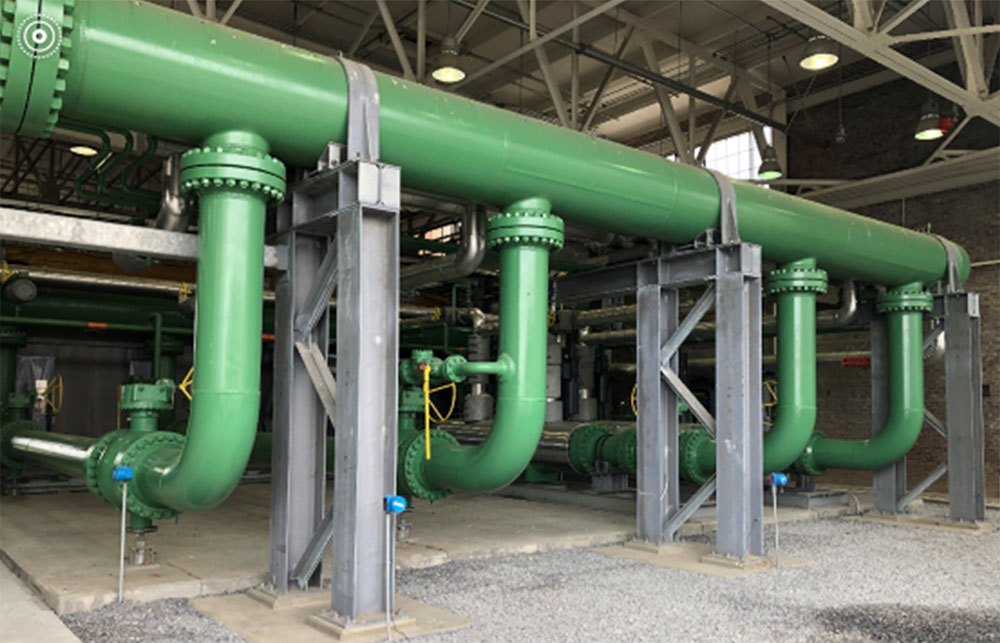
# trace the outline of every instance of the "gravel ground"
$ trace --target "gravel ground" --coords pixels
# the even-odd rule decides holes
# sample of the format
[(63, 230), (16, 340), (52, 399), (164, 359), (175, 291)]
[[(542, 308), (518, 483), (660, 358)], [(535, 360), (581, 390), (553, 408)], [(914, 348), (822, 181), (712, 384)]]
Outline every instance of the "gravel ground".
[[(741, 579), (724, 579), (653, 567), (584, 550), (572, 550), (454, 563), (430, 569), (400, 572), (397, 582), (398, 592), (460, 614), (476, 624), (454, 633), (421, 637), (420, 643), (563, 641), (715, 641), (970, 643), (1000, 641), (1000, 533), (972, 535), (834, 519), (781, 525), (782, 554), (812, 560), (809, 565), (766, 572)], [(216, 621), (193, 610), (185, 600), (167, 600), (143, 604), (127, 604), (65, 617), (64, 621), (85, 643), (168, 642), (237, 642), (242, 640)], [(917, 512), (937, 515), (941, 507), (927, 503)], [(1000, 523), (1000, 512), (989, 511), (988, 520)], [(773, 530), (766, 528), (766, 538), (773, 543)]]
[[(579, 550), (458, 563), (400, 574), (397, 589), (408, 596), (454, 611), (476, 622), (473, 627), (455, 633), (421, 638), (421, 642), (496, 641), (720, 641), (861, 642), (873, 641), (928, 642), (1000, 642), (1000, 534), (970, 535), (839, 520), (826, 520), (782, 525), (782, 553), (814, 561), (809, 565), (762, 573), (742, 579), (719, 579), (682, 571), (662, 569)], [(773, 531), (766, 529), (766, 537), (773, 543)], [(998, 521), (997, 511), (989, 519)]]
[(189, 605), (188, 599), (167, 599), (146, 603), (126, 602), (122, 604), (112, 604), (91, 612), (82, 612), (65, 616), (62, 619), (69, 629), (85, 643), (164, 643), (187, 642), (210, 643), (243, 643), (243, 639), (230, 631), (215, 619), (205, 616)]

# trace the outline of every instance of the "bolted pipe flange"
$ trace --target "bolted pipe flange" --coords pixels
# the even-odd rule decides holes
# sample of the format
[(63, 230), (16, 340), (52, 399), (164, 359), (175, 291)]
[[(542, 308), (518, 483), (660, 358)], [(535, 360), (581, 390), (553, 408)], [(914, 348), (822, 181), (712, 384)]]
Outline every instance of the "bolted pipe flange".
[(131, 433), (123, 428), (107, 433), (99, 438), (92, 446), (88, 454), (85, 466), (85, 480), (90, 491), (104, 502), (111, 504), (112, 500), (103, 493), (100, 483), (100, 477), (101, 463), (110, 445), (117, 440), (127, 436)]
[[(424, 474), (423, 464), (425, 460), (425, 437), (422, 431), (401, 440), (398, 449), (397, 485), (401, 494), (406, 496), (434, 500), (443, 499), (451, 494), (451, 490), (438, 488), (427, 480)], [(458, 449), (459, 443), (451, 434), (437, 429), (431, 429), (431, 446), (432, 458), (435, 449), (453, 447)]]
[(142, 383), (127, 384), (122, 387), (120, 409), (130, 411), (142, 410), (157, 411), (164, 411), (169, 410), (173, 407), (174, 387), (172, 381), (163, 379), (154, 384)]
[(933, 306), (933, 295), (918, 286), (904, 286), (894, 289), (879, 296), (877, 300), (877, 309), (880, 314), (899, 312), (926, 312), (931, 310)]
[(466, 382), (467, 376), (465, 369), (468, 361), (464, 356), (458, 355), (450, 355), (444, 362), (444, 375), (448, 382), (461, 383)]
[(574, 429), (570, 436), (568, 452), (569, 463), (575, 472), (582, 474), (588, 474), (594, 471), (599, 446), (602, 441), (612, 436), (611, 431), (601, 425), (593, 424), (585, 424)]
[(710, 443), (713, 439), (706, 429), (699, 425), (679, 434), (678, 449), (680, 472), (681, 476), (690, 481), (698, 484), (702, 484), (707, 481), (712, 472), (702, 470), (699, 466), (699, 452), (705, 443)]
[(821, 468), (816, 464), (815, 457), (815, 449), (819, 442), (825, 439), (825, 434), (821, 431), (815, 430), (811, 436), (806, 446), (791, 467), (795, 471), (802, 474), (813, 476), (821, 475), (825, 470)]
[(502, 213), (492, 217), (487, 221), (486, 243), (488, 248), (495, 249), (507, 245), (531, 245), (544, 247), (554, 251), (562, 248), (564, 240), (564, 224), (561, 218), (550, 213), (550, 203), (543, 199), (533, 198), (523, 200), (511, 205)]
[(58, 120), (63, 101), (72, 43), (74, 0), (1, 0), (0, 5), (0, 123), (5, 132), (35, 137), (46, 137), (51, 134)]
[(826, 272), (821, 269), (797, 267), (787, 267), (774, 270), (767, 273), (765, 281), (765, 292), (770, 295), (797, 292), (822, 294), (826, 292), (828, 281)]
[(617, 466), (624, 472), (633, 475), (637, 474), (637, 428), (630, 428), (618, 436), (616, 451)]
[(222, 189), (231, 190), (242, 190), (261, 195), (271, 206), (284, 200), (286, 185), (284, 164), (278, 159), (253, 148), (234, 145), (222, 146), (207, 146), (189, 150), (181, 156), (180, 185), (182, 192), (200, 194), (208, 190)]
[[(148, 433), (131, 443), (116, 459), (115, 466), (129, 466), (138, 471), (142, 461), (148, 456), (150, 452), (165, 448), (183, 449), (186, 438), (176, 433), (163, 431)], [(135, 489), (131, 488), (126, 501), (128, 510), (132, 513), (153, 520), (159, 520), (171, 518), (181, 513), (171, 508), (154, 505), (143, 499), (139, 486), (135, 484)]]

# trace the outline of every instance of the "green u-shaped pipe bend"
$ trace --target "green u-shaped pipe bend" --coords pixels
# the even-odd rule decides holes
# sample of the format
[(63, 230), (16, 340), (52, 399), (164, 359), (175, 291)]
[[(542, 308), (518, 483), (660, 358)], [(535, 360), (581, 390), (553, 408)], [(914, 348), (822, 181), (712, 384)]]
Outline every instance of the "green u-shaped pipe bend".
[[(767, 293), (776, 296), (778, 309), (777, 360), (777, 375), (779, 392), (774, 426), (763, 437), (763, 471), (784, 471), (799, 455), (810, 440), (817, 416), (816, 383), (816, 295), (826, 291), (827, 274), (816, 267), (816, 259), (806, 258), (786, 265), (768, 274), (766, 284)], [(705, 430), (695, 429), (682, 434), (679, 446), (681, 474), (686, 479), (701, 483), (708, 479), (715, 470), (716, 443)]]
[(922, 284), (914, 283), (894, 289), (881, 296), (877, 303), (878, 312), (885, 315), (887, 343), (888, 411), (886, 421), (877, 435), (867, 439), (852, 440), (827, 438), (821, 431), (816, 431), (794, 465), (797, 471), (811, 475), (818, 475), (830, 468), (865, 470), (881, 469), (899, 460), (912, 448), (919, 436), (924, 420), (923, 337), (923, 314), (932, 308), (933, 299), (931, 294), (924, 291)]
[(468, 362), (460, 357), (449, 358), (445, 363), (448, 379), (461, 382), (469, 374), (492, 374), (498, 378), (495, 422), (485, 441), (475, 446), (461, 446), (448, 432), (432, 430), (430, 459), (425, 459), (425, 438), (423, 432), (400, 436), (397, 481), (402, 493), (429, 499), (441, 498), (456, 490), (490, 491), (509, 485), (525, 469), (535, 451), (543, 429), (546, 404), (546, 360), (549, 253), (563, 244), (563, 224), (561, 218), (551, 215), (551, 203), (539, 197), (517, 201), (487, 223), (487, 245), (498, 250), (500, 262), (500, 326), (499, 355), (496, 362)]

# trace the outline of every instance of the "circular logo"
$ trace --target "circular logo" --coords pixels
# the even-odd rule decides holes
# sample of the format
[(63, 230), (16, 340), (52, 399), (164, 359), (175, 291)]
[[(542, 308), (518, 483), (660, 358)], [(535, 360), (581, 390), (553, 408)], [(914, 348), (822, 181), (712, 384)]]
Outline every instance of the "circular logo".
[(16, 38), (18, 46), (25, 55), (37, 59), (46, 58), (59, 51), (62, 38), (61, 28), (59, 22), (50, 16), (43, 14), (35, 14), (22, 20), (17, 29)]

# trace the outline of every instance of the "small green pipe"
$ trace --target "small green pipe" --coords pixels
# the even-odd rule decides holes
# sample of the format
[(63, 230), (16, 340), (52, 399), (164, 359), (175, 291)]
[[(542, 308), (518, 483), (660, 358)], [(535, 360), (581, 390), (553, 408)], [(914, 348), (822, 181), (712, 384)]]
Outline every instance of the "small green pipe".
[(163, 333), (162, 315), (159, 313), (154, 313), (152, 316), (154, 324), (152, 359), (152, 372), (155, 377), (159, 377), (161, 362), (162, 351)]
[[(133, 207), (151, 209), (155, 209), (157, 204), (145, 199), (140, 199), (118, 193), (104, 184), (104, 176), (120, 163), (126, 154), (131, 155), (132, 141), (130, 134), (126, 138), (126, 149), (124, 153), (112, 159), (113, 153), (109, 137), (103, 130), (80, 123), (64, 120), (59, 124), (66, 129), (98, 137), (101, 141), (101, 148), (88, 165), (77, 177), (74, 181), (74, 192), (78, 198), (84, 201), (97, 201), (125, 207)], [(97, 192), (87, 192), (83, 187), (87, 180), (96, 173), (97, 177)]]
[[(151, 333), (155, 330), (153, 325), (131, 324), (111, 322), (102, 322), (29, 317), (11, 316), (0, 316), (0, 324), (24, 325), (29, 326), (46, 326), (76, 328), (95, 330), (105, 330), (131, 332)], [(190, 335), (194, 332), (189, 328), (163, 327), (162, 332), (166, 334), (179, 335)]]
[[(482, 365), (465, 363), (464, 372), (497, 374), (498, 391), (494, 426), (483, 443), (472, 447), (442, 441), (433, 446), (431, 459), (403, 460), (403, 470), (410, 466), (419, 471), (401, 471), (405, 486), (414, 479), (425, 482), (431, 496), (458, 489), (484, 491), (499, 489), (514, 481), (529, 463), (538, 443), (543, 428), (546, 404), (546, 357), (549, 251), (562, 245), (562, 220), (551, 215), (549, 202), (543, 199), (528, 199), (510, 205), (502, 215), (491, 218), (488, 224), (487, 245), (500, 248), (500, 321), (499, 360)], [(461, 363), (465, 359), (453, 357), (448, 361)], [(402, 441), (403, 448), (412, 447), (412, 442)]]
[(154, 155), (158, 147), (158, 137), (146, 135), (147, 142), (146, 149), (140, 154), (136, 158), (122, 173), (119, 182), (121, 192), (127, 197), (153, 201), (157, 204), (160, 202), (161, 198), (160, 194), (150, 191), (133, 188), (129, 186), (132, 175), (150, 158)]
[(798, 470), (815, 476), (829, 468), (864, 470), (875, 470), (883, 468), (901, 459), (913, 446), (919, 436), (924, 420), (923, 335), (923, 313), (932, 308), (932, 295), (923, 291), (922, 284), (917, 283), (895, 288), (878, 299), (878, 310), (885, 315), (887, 345), (888, 407), (887, 419), (878, 434), (868, 439), (852, 440), (826, 438), (822, 432), (817, 431), (796, 464)]

